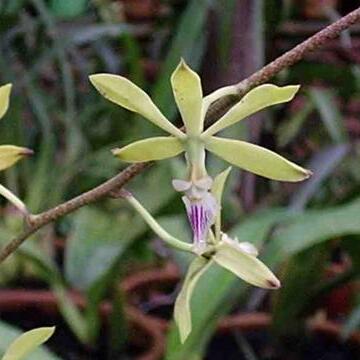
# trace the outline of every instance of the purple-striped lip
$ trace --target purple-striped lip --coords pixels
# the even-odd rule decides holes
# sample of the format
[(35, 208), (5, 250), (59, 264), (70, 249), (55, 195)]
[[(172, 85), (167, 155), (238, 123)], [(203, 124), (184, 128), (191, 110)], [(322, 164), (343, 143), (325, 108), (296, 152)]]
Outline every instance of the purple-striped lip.
[(193, 238), (195, 249), (200, 252), (202, 252), (205, 250), (207, 241), (208, 234), (210, 227), (214, 224), (217, 211), (217, 204), (215, 198), (207, 191), (200, 200), (191, 200), (186, 196), (182, 197), (186, 207), (188, 217), (193, 233)]

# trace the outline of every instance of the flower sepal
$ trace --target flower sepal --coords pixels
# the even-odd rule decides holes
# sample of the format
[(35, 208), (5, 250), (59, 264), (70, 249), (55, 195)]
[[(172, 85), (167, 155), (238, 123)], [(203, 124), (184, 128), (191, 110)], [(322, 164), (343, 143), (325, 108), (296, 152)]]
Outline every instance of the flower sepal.
[(243, 242), (241, 243), (225, 234), (222, 234), (221, 242), (215, 247), (212, 258), (217, 264), (233, 273), (238, 277), (255, 286), (268, 289), (277, 289), (281, 286), (280, 282), (267, 266), (257, 258), (258, 252), (254, 245), (248, 242)]
[(9, 105), (9, 101), (12, 85), (13, 84), (5, 84), (7, 85), (0, 86), (0, 119), (5, 115), (8, 109)]

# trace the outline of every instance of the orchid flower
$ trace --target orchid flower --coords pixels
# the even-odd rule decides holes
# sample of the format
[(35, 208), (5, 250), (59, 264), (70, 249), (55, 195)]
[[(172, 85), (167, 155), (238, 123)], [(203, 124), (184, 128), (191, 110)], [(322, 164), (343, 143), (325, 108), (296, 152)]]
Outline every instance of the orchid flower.
[(186, 134), (174, 126), (155, 105), (146, 93), (129, 80), (121, 76), (109, 74), (95, 74), (90, 76), (90, 80), (97, 90), (107, 99), (131, 111), (139, 114), (159, 127), (170, 135), (150, 138), (134, 142), (112, 152), (120, 159), (129, 162), (142, 162), (170, 158), (185, 152), (188, 168), (188, 176), (186, 180), (174, 179), (173, 184), (175, 190), (184, 193), (183, 199), (194, 236), (193, 240), (199, 253), (205, 250), (208, 232), (215, 220), (215, 216), (218, 206), (209, 190), (213, 180), (208, 176), (205, 165), (206, 150), (243, 169), (273, 180), (288, 181), (300, 181), (309, 177), (311, 172), (289, 161), (277, 154), (267, 149), (247, 142), (213, 136), (218, 132), (259, 111), (269, 106), (290, 101), (298, 90), (300, 86), (290, 86), (280, 87), (270, 84), (261, 85), (248, 92), (244, 97), (213, 124), (208, 129), (204, 130), (204, 120), (209, 106), (219, 99), (224, 96), (237, 94), (237, 86), (228, 86), (220, 89), (204, 97), (199, 76), (182, 59), (170, 78), (175, 100), (179, 109), (186, 130)]
[[(0, 145), (0, 170), (6, 169), (14, 165), (18, 161), (25, 156), (33, 154), (33, 151), (29, 149), (12, 145)], [(0, 119), (5, 115), (8, 109), (9, 105), (9, 101), (11, 90), (12, 84), (7, 84), (0, 87)], [(0, 194), (2, 195), (15, 205), (23, 214), (27, 214), (26, 205), (9, 190), (0, 184)]]
[[(249, 242), (239, 242), (221, 231), (221, 209), (218, 207), (215, 218), (215, 235), (212, 234), (213, 238), (213, 244), (206, 247), (205, 251), (200, 254), (195, 248), (188, 243), (180, 240), (170, 234), (160, 226), (148, 211), (129, 193), (124, 193), (123, 196), (143, 218), (155, 233), (168, 244), (181, 250), (191, 252), (197, 256), (191, 264), (185, 277), (183, 286), (176, 300), (174, 310), (174, 317), (179, 329), (180, 338), (183, 343), (190, 333), (192, 328), (190, 303), (192, 294), (197, 283), (201, 277), (211, 266), (215, 264), (226, 269), (245, 281), (253, 285), (263, 288), (272, 289), (276, 289), (280, 287), (280, 282), (267, 266), (257, 258), (258, 252), (256, 248)], [(225, 182), (230, 171), (230, 167), (214, 179), (211, 189), (212, 196), (220, 204)]]
[(204, 121), (206, 113), (210, 105), (222, 97), (237, 94), (237, 86), (227, 86), (216, 91), (207, 96), (203, 97), (200, 77), (182, 60), (171, 76), (171, 82), (174, 96), (186, 129), (186, 134), (173, 125), (161, 112), (146, 93), (129, 80), (121, 76), (109, 74), (95, 74), (90, 76), (90, 80), (97, 90), (107, 99), (131, 111), (138, 113), (171, 135), (166, 137), (155, 137), (137, 141), (119, 149), (115, 149), (113, 153), (123, 161), (132, 162), (140, 162), (165, 159), (173, 157), (185, 151), (190, 167), (189, 181), (199, 180), (207, 176), (205, 165), (205, 150), (209, 151), (238, 167), (273, 180), (288, 181), (300, 181), (306, 179), (311, 173), (271, 151), (256, 145), (241, 141), (216, 137), (214, 134), (269, 106), (290, 101), (298, 90), (300, 86), (290, 86), (280, 87), (270, 84), (261, 85), (248, 92), (244, 97), (211, 126), (204, 131)]

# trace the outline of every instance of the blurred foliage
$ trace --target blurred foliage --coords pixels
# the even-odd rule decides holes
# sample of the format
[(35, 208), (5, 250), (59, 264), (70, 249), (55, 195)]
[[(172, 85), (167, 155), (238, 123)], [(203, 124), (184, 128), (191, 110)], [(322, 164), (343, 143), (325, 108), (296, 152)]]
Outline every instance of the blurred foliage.
[[(160, 1), (160, 7), (149, 13), (131, 12), (122, 1), (98, 0), (88, 1), (0, 0), (0, 84), (11, 82), (15, 85), (7, 120), (1, 123), (0, 142), (32, 147), (37, 154), (1, 175), (1, 181), (21, 197), (33, 212), (39, 212), (83, 192), (114, 175), (125, 166), (112, 157), (110, 149), (156, 133), (157, 129), (142, 119), (104, 100), (91, 88), (87, 78), (90, 73), (105, 72), (125, 74), (151, 94), (156, 104), (176, 123), (177, 117), (169, 83), (169, 75), (182, 55), (196, 69), (202, 68), (211, 74), (213, 65), (206, 52), (213, 20), (209, 22), (209, 13), (217, 19), (219, 47), (217, 57), (227, 66), (232, 45), (232, 17), (236, 1), (228, 1), (224, 7), (219, 0)], [(167, 342), (166, 359), (201, 358), (215, 330), (218, 319), (229, 311), (265, 310), (273, 312), (275, 336), (289, 335), (292, 330), (302, 331), (306, 317), (313, 315), (324, 303), (324, 293), (329, 294), (334, 287), (353, 283), (359, 276), (360, 207), (359, 136), (360, 97), (359, 32), (353, 29), (350, 51), (343, 37), (274, 78), (276, 84), (302, 84), (302, 91), (290, 105), (264, 114), (258, 142), (313, 170), (315, 177), (301, 185), (278, 184), (259, 178), (255, 181), (256, 203), (252, 214), (244, 213), (238, 188), (244, 185), (237, 174), (232, 174), (225, 196), (223, 222), (230, 234), (262, 248), (261, 257), (281, 274), (283, 288), (277, 293), (259, 293), (243, 284), (229, 273), (214, 266), (196, 291), (193, 302), (194, 321), (192, 336), (180, 347), (177, 330), (172, 323)], [(118, 310), (108, 334), (127, 327), (116, 284), (132, 270), (161, 265), (169, 255), (183, 269), (189, 260), (186, 255), (171, 253), (160, 248), (142, 221), (120, 200), (107, 200), (93, 206), (84, 208), (32, 237), (19, 252), (1, 266), (0, 281), (3, 287), (10, 288), (35, 280), (56, 293), (63, 317), (80, 342), (90, 345), (98, 344), (103, 330), (97, 307), (104, 298), (114, 301)], [(134, 180), (129, 187), (166, 228), (185, 237), (189, 234), (181, 201), (171, 188), (171, 178), (182, 178), (185, 170), (182, 159), (158, 164)], [(262, 1), (265, 22), (264, 27), (266, 60), (270, 61), (329, 22), (328, 14), (313, 19), (304, 5), (298, 6), (296, 1)], [(22, 222), (13, 209), (1, 199), (0, 244), (4, 243), (21, 230)], [(347, 337), (360, 326), (359, 299), (354, 297), (352, 310), (346, 317), (342, 336)], [(351, 270), (332, 279), (325, 278), (326, 270), (344, 259), (350, 260)], [(85, 311), (79, 311), (66, 292), (74, 288), (83, 291), (88, 301)], [(246, 139), (251, 120), (231, 129), (230, 135)], [(212, 176), (226, 166), (210, 157), (209, 162)], [(124, 329), (120, 345), (113, 342), (108, 353), (122, 351), (117, 347), (126, 345), (127, 333)], [(335, 9), (340, 14), (350, 11), (352, 6), (344, 4)], [(6, 333), (8, 325), (0, 324), (0, 333)], [(59, 239), (65, 250), (55, 246)]]

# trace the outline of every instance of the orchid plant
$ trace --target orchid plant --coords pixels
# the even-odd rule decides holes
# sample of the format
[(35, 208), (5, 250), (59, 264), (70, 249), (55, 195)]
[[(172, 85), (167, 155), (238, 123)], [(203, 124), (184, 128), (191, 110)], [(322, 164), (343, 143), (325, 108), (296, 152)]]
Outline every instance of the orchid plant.
[[(13, 145), (0, 145), (0, 170), (4, 170), (12, 166), (25, 156), (28, 156), (33, 154), (32, 150), (26, 148)], [(9, 104), (9, 100), (12, 86), (11, 84), (7, 84), (0, 87), (0, 118), (1, 120), (8, 110)], [(25, 205), (18, 197), (5, 187), (0, 184), (0, 194), (2, 195), (16, 206), (24, 216), (27, 216), (27, 210)]]
[(129, 80), (121, 76), (109, 74), (95, 74), (90, 76), (90, 80), (97, 90), (107, 99), (131, 111), (141, 115), (171, 135), (150, 138), (134, 142), (122, 148), (113, 150), (114, 155), (126, 162), (140, 162), (167, 159), (184, 153), (187, 164), (187, 179), (173, 179), (173, 186), (175, 190), (184, 194), (182, 198), (193, 233), (193, 244), (177, 239), (160, 226), (152, 216), (132, 194), (123, 192), (123, 196), (138, 211), (155, 233), (167, 243), (179, 249), (193, 253), (196, 257), (190, 266), (175, 304), (174, 316), (179, 328), (181, 342), (185, 341), (191, 331), (191, 319), (190, 304), (191, 296), (196, 284), (207, 269), (215, 263), (230, 271), (250, 284), (264, 288), (275, 289), (280, 287), (280, 282), (275, 276), (257, 257), (258, 252), (251, 243), (239, 243), (221, 231), (221, 201), (224, 185), (231, 168), (219, 174), (213, 179), (208, 173), (206, 167), (206, 151), (213, 153), (231, 164), (258, 175), (274, 180), (295, 182), (308, 178), (312, 173), (275, 153), (257, 145), (242, 141), (214, 136), (218, 132), (269, 106), (290, 101), (298, 91), (299, 86), (290, 86), (280, 87), (270, 84), (261, 85), (248, 92), (243, 98), (208, 128), (204, 130), (204, 120), (209, 106), (225, 95), (237, 95), (237, 88), (233, 86), (224, 87), (204, 97), (200, 78), (182, 59), (170, 78), (175, 100), (185, 126), (185, 132), (175, 127), (161, 112), (146, 93)]

